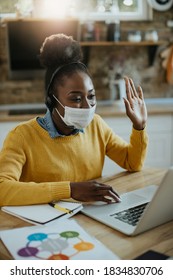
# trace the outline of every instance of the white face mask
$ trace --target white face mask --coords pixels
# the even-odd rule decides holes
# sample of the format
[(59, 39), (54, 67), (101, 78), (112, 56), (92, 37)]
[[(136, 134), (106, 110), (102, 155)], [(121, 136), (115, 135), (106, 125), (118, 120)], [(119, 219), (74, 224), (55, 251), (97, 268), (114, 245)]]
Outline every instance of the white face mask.
[(96, 106), (96, 104), (93, 106), (89, 108), (76, 108), (65, 106), (63, 106), (57, 98), (53, 95), (53, 96), (58, 103), (63, 107), (65, 111), (64, 113), (64, 117), (61, 116), (57, 108), (55, 108), (56, 111), (59, 115), (65, 124), (68, 126), (74, 127), (78, 129), (82, 129), (89, 125), (89, 123), (93, 120), (95, 112)]

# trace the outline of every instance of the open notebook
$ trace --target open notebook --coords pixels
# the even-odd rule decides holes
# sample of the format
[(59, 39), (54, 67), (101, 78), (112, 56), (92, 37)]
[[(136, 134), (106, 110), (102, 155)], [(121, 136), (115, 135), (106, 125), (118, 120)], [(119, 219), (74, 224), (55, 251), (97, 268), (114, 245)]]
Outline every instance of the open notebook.
[(82, 209), (83, 207), (81, 203), (65, 201), (58, 201), (57, 203), (51, 204), (30, 205), (28, 206), (5, 206), (1, 208), (1, 210), (7, 213), (17, 217), (33, 224), (40, 225), (48, 224), (49, 223), (57, 219), (66, 219), (73, 216), (74, 215)]

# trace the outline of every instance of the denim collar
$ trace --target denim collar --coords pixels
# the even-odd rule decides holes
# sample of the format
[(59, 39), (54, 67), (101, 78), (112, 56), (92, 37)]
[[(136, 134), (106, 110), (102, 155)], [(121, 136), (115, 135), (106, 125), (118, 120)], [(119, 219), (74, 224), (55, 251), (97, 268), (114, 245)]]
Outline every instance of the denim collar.
[[(43, 116), (45, 117), (39, 117), (38, 116), (37, 121), (41, 127), (45, 129), (49, 134), (51, 138), (61, 137), (65, 137), (67, 135), (63, 135), (59, 132), (58, 131), (54, 124), (50, 111), (47, 108), (47, 111), (45, 115)], [(71, 134), (74, 135), (80, 132), (84, 132), (84, 130), (82, 129), (74, 129)]]

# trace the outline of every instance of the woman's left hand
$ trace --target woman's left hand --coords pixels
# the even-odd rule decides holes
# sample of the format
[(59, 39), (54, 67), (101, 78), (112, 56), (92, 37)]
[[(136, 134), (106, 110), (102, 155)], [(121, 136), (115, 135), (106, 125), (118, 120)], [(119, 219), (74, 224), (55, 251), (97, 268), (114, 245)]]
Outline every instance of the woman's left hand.
[(126, 109), (126, 113), (128, 117), (129, 117), (133, 124), (134, 129), (139, 130), (140, 130), (144, 129), (147, 121), (147, 111), (144, 99), (143, 94), (142, 88), (139, 86), (137, 87), (137, 91), (132, 80), (131, 78), (125, 77), (126, 91), (127, 98), (124, 98), (124, 101)]

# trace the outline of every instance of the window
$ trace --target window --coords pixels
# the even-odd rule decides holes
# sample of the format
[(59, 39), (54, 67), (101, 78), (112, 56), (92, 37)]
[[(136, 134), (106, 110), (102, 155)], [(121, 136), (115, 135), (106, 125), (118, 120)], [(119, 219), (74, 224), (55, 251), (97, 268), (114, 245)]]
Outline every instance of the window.
[(0, 3), (0, 18), (11, 17), (16, 17), (15, 8), (16, 3), (17, 5), (17, 0), (2, 0)]
[(45, 17), (48, 18), (55, 18), (72, 16), (82, 21), (92, 20), (95, 21), (103, 21), (107, 20), (112, 21), (118, 20), (122, 21), (135, 20), (152, 20), (152, 8), (148, 4), (147, 0), (140, 1), (142, 0), (87, 0), (83, 1), (79, 0), (62, 0), (64, 1), (53, 0), (1, 0), (0, 5), (0, 18), (9, 17), (17, 17), (16, 13), (24, 17), (33, 15), (34, 17), (41, 18)]
[[(85, 1), (81, 4), (79, 0), (76, 0), (78, 3), (79, 10), (80, 12), (78, 16), (82, 21), (82, 19), (99, 20), (105, 20), (110, 19), (108, 20), (113, 21), (118, 18), (120, 21), (139, 20), (151, 20), (152, 18), (152, 8), (148, 5), (147, 0), (123, 0), (91, 0)], [(85, 11), (86, 12), (81, 12), (81, 11)]]
[(0, 18), (9, 18), (13, 17), (14, 18), (18, 16), (18, 15), (20, 16), (27, 17), (31, 16), (33, 10), (33, 6), (34, 0), (1, 0), (0, 5)]

